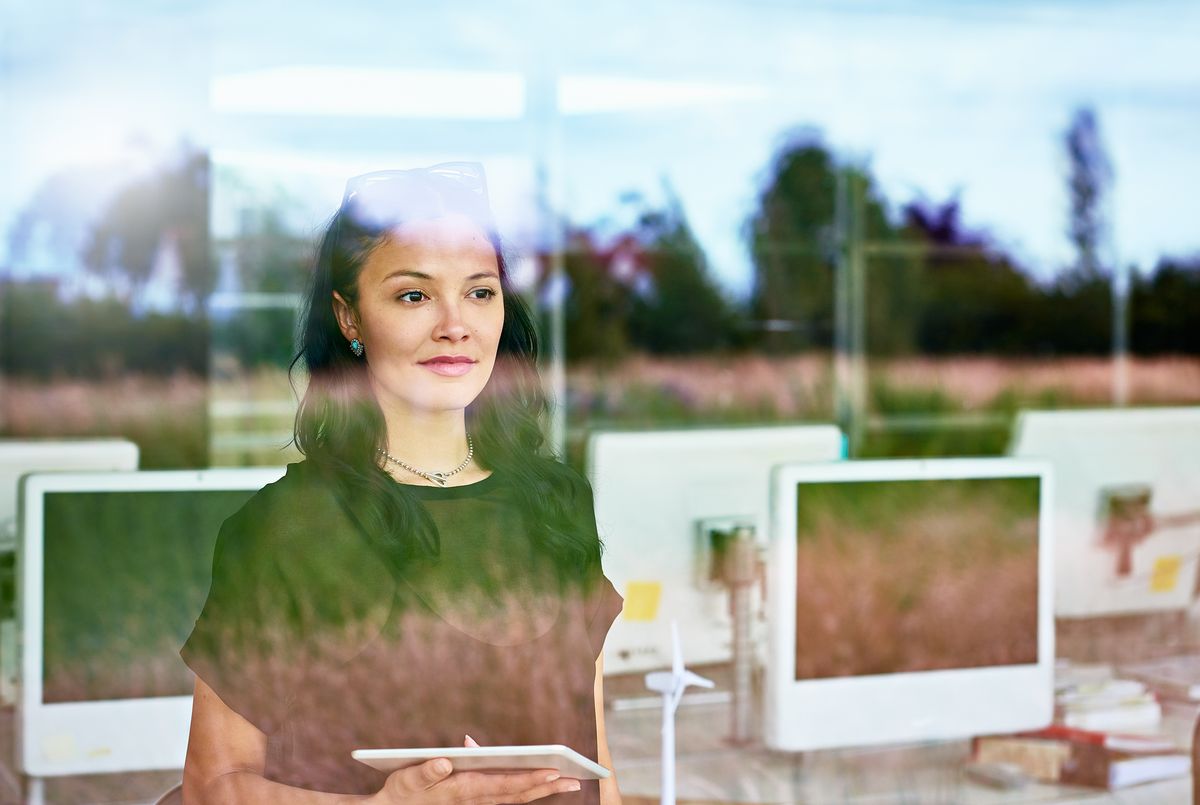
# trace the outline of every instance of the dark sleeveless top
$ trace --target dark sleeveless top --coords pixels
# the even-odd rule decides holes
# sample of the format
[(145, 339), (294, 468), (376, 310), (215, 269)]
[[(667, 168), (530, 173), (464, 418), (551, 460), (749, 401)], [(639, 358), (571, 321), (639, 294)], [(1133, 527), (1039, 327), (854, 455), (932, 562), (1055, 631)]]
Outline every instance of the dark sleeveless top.
[[(597, 749), (594, 691), (595, 663), (623, 600), (598, 568), (566, 569), (543, 558), (500, 472), (470, 485), (442, 488), (411, 486), (439, 530), (440, 556), (415, 562), (398, 578), (389, 570), (330, 487), (302, 462), (290, 465), (284, 478), (264, 488), (223, 524), (216, 544), (209, 597), (180, 655), (223, 701), (269, 736), (265, 777), (292, 786), (337, 793), (366, 794), (378, 791), (386, 776), (350, 758), (355, 748), (462, 746), (466, 733), (483, 745), (564, 744), (595, 760)], [(585, 479), (570, 471), (575, 528), (597, 540), (591, 491)], [(585, 781), (581, 791), (542, 800), (548, 802), (599, 803), (598, 783)]]

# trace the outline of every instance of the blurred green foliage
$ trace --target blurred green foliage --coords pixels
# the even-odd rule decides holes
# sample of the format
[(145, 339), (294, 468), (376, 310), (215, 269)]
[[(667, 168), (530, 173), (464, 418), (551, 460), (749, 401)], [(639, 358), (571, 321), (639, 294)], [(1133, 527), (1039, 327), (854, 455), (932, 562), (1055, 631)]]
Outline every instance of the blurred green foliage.
[[(1094, 208), (1103, 183), (1091, 180), (1073, 208), (1071, 228), (1082, 257), (1050, 282), (1038, 281), (986, 233), (965, 228), (957, 198), (937, 202), (918, 198), (895, 211), (866, 168), (844, 165), (814, 133), (802, 132), (784, 141), (770, 165), (744, 232), (755, 270), (750, 297), (738, 298), (718, 284), (676, 194), (666, 185), (664, 203), (652, 204), (635, 194), (632, 221), (615, 233), (602, 234), (597, 226), (568, 225), (564, 263), (565, 350), (568, 360), (616, 363), (631, 354), (788, 353), (833, 347), (834, 277), (839, 245), (836, 224), (839, 174), (864, 186), (861, 224), (867, 258), (867, 350), (872, 355), (955, 354), (1038, 355), (1105, 354), (1112, 349), (1112, 297), (1108, 273), (1095, 267), (1096, 239), (1102, 235)], [(295, 310), (280, 308), (218, 309), (210, 327), (203, 305), (192, 304), (217, 285), (212, 252), (232, 261), (237, 291), (300, 295), (312, 258), (312, 238), (290, 231), (285, 219), (286, 200), (239, 212), (237, 235), (210, 247), (206, 242), (208, 157), (192, 152), (117, 193), (82, 246), (81, 260), (86, 269), (126, 290), (103, 300), (61, 301), (52, 283), (10, 281), (2, 292), (3, 368), (16, 377), (97, 377), (132, 371), (160, 376), (182, 371), (206, 374), (209, 349), (244, 368), (285, 366), (295, 352)], [(1200, 258), (1163, 260), (1149, 273), (1134, 272), (1129, 305), (1131, 347), (1140, 354), (1200, 353)], [(146, 283), (165, 242), (174, 243), (183, 273), (179, 312), (133, 312), (137, 289)], [(1097, 172), (1095, 121), (1085, 115), (1066, 133), (1068, 153), (1083, 155), (1069, 183)]]
[(632, 227), (605, 244), (588, 228), (571, 229), (563, 265), (570, 289), (564, 301), (566, 323), (565, 347), (567, 359), (613, 362), (634, 351), (662, 355), (685, 355), (743, 349), (751, 345), (744, 328), (743, 306), (713, 280), (703, 251), (688, 224), (681, 205), (668, 188), (669, 202), (664, 210), (642, 205)]
[(1130, 297), (1132, 326), (1130, 330), (1132, 351), (1145, 355), (1171, 353), (1200, 354), (1200, 257), (1188, 262), (1168, 260), (1161, 261), (1151, 276), (1135, 275)]
[(116, 194), (93, 227), (80, 255), (85, 266), (97, 276), (109, 278), (118, 277), (136, 288), (144, 286), (151, 278), (162, 257), (163, 246), (169, 244), (177, 255), (179, 272), (178, 305), (183, 309), (197, 309), (213, 286), (214, 278), (211, 268), (209, 230), (209, 154), (186, 147), (180, 157), (146, 176), (131, 181)]
[(93, 378), (113, 377), (128, 373), (168, 376), (179, 373), (206, 374), (210, 340), (207, 320), (204, 316), (179, 313), (148, 313), (137, 317), (126, 304), (114, 299), (61, 301), (54, 282), (11, 282), (0, 287), (0, 332), (0, 362), (7, 376), (46, 379), (56, 377)]
[[(866, 261), (867, 352), (880, 357), (971, 355), (1021, 356), (1106, 355), (1112, 348), (1113, 311), (1110, 272), (1097, 258), (1106, 223), (1097, 213), (1107, 179), (1094, 118), (1077, 116), (1064, 139), (1073, 168), (1067, 190), (1077, 190), (1065, 229), (1081, 254), (1052, 280), (1039, 280), (988, 233), (965, 227), (958, 198), (935, 201), (922, 198), (897, 207), (887, 199), (865, 166), (846, 164), (811, 131), (786, 138), (771, 161), (743, 230), (755, 273), (748, 299), (729, 293), (716, 279), (679, 199), (668, 185), (661, 204), (631, 194), (632, 214), (614, 233), (599, 225), (568, 224), (563, 257), (565, 348), (568, 365), (616, 369), (637, 356), (710, 357), (737, 362), (744, 356), (826, 353), (833, 347), (834, 290), (839, 248), (836, 220), (839, 180), (863, 186), (861, 223)], [(51, 384), (68, 378), (104, 382), (120, 377), (195, 377), (201, 390), (194, 402), (165, 401), (160, 416), (108, 417), (120, 404), (96, 403), (106, 413), (78, 426), (37, 421), (23, 435), (128, 434), (142, 445), (145, 466), (201, 466), (206, 456), (205, 380), (285, 367), (295, 352), (296, 311), (287, 305), (207, 308), (203, 301), (212, 290), (300, 296), (310, 269), (312, 237), (288, 228), (286, 198), (238, 211), (236, 235), (217, 242), (208, 242), (208, 158), (203, 153), (189, 153), (116, 193), (80, 246), (79, 264), (113, 292), (103, 299), (72, 296), (53, 280), (9, 281), (0, 288), (0, 365), (8, 379)], [(757, 397), (753, 389), (717, 403), (660, 377), (643, 377), (616, 396), (597, 394), (568, 405), (573, 428), (602, 421), (638, 426), (770, 422), (800, 415), (828, 419), (831, 376), (814, 385)], [(1163, 259), (1148, 271), (1133, 266), (1128, 311), (1131, 350), (1140, 355), (1200, 354), (1200, 255)], [(1035, 399), (1016, 387), (971, 410), (984, 418), (964, 427), (867, 429), (863, 455), (997, 454), (1009, 439), (1004, 421), (1021, 405), (1056, 406), (1081, 402), (1051, 388)], [(941, 391), (894, 385), (873, 377), (868, 408), (875, 418), (957, 417), (962, 404)], [(167, 245), (181, 269), (179, 303), (174, 310), (137, 303)], [(542, 333), (548, 336), (548, 254), (530, 296), (540, 301)], [(11, 253), (37, 241), (38, 221), (30, 214), (10, 236)], [(780, 398), (803, 399), (803, 414), (780, 406)]]
[[(1080, 253), (1078, 261), (1060, 271), (1052, 282), (1039, 281), (985, 232), (969, 231), (962, 223), (958, 199), (937, 202), (921, 199), (903, 205), (895, 216), (870, 175), (858, 167), (838, 165), (833, 153), (808, 131), (787, 140), (775, 157), (746, 230), (756, 274), (749, 306), (757, 347), (775, 353), (833, 346), (834, 281), (838, 251), (835, 202), (839, 171), (865, 185), (862, 224), (866, 264), (867, 352), (874, 355), (928, 354), (1063, 355), (1106, 354), (1112, 350), (1113, 307), (1110, 271), (1097, 266), (1096, 242), (1104, 225), (1095, 209), (1103, 183), (1095, 177), (1102, 155), (1083, 154), (1093, 162), (1078, 165), (1068, 182), (1079, 194), (1072, 208), (1069, 230)], [(1134, 267), (1128, 315), (1132, 349), (1141, 354), (1200, 354), (1200, 337), (1193, 323), (1200, 319), (1200, 255), (1190, 259), (1164, 258), (1146, 274)], [(1085, 135), (1071, 129), (1066, 138), (1073, 154), (1082, 147), (1077, 140)]]

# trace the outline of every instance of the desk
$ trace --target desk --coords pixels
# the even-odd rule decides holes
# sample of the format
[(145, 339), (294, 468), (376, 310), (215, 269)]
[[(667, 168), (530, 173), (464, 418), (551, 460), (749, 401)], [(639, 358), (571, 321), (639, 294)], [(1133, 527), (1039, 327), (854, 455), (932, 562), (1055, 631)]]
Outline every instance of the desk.
[[(1015, 803), (1121, 803), (1125, 805), (1182, 805), (1191, 802), (1191, 778), (1185, 777), (1109, 792), (1090, 789), (1035, 784), (1013, 791), (997, 791), (964, 779), (960, 769), (969, 756), (969, 741), (948, 741), (921, 745), (785, 754), (771, 752), (759, 744), (736, 749), (725, 744), (730, 722), (729, 704), (684, 704), (677, 712), (677, 793), (679, 802), (798, 803), (869, 803), (873, 805), (940, 803), (959, 805), (1011, 805)], [(628, 805), (659, 802), (661, 710), (656, 709), (615, 710), (606, 714), (606, 728), (620, 787)], [(1196, 707), (1167, 707), (1163, 729), (1185, 748), (1189, 743)]]

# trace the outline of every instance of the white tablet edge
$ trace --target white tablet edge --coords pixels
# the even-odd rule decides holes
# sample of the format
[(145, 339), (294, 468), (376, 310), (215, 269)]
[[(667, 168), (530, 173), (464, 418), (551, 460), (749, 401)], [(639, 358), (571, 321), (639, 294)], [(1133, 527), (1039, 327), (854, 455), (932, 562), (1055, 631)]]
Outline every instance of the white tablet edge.
[[(605, 779), (612, 775), (609, 770), (567, 746), (559, 744), (549, 745), (527, 745), (505, 746), (379, 749), (358, 749), (350, 752), (353, 759), (389, 773), (403, 766), (377, 765), (375, 761), (383, 762), (397, 760), (410, 761), (406, 766), (436, 758), (446, 758), (452, 761), (457, 758), (525, 758), (554, 757), (594, 776), (579, 779)], [(569, 771), (560, 769), (567, 776), (572, 776)]]

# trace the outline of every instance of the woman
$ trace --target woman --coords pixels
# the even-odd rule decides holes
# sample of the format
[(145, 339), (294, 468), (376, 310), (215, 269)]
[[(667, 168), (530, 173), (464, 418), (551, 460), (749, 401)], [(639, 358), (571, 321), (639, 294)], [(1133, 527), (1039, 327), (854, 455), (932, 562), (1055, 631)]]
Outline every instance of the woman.
[(183, 787), (188, 802), (327, 803), (525, 802), (549, 797), (548, 801), (620, 803), (615, 777), (600, 783), (556, 778), (549, 771), (495, 775), (451, 772), (443, 759), (386, 776), (350, 759), (352, 749), (471, 744), (565, 744), (611, 768), (603, 726), (601, 646), (622, 600), (602, 573), (590, 488), (584, 478), (544, 453), (539, 419), (548, 409), (535, 368), (536, 338), (530, 315), (510, 288), (479, 165), (458, 163), (411, 171), (388, 171), (354, 178), (320, 245), (298, 355), (310, 378), (296, 418), (296, 443), (305, 456), (224, 523), (216, 545), (210, 596), (181, 654), (197, 676)]

